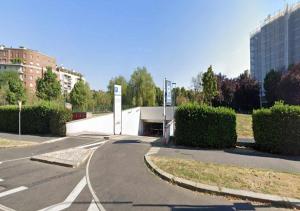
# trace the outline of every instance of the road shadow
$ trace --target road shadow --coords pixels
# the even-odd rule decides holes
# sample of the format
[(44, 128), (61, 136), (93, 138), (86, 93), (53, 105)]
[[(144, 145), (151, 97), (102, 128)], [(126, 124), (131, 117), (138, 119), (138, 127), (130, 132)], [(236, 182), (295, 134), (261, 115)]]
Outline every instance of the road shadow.
[(141, 204), (137, 203), (133, 203), (132, 201), (102, 201), (101, 204), (105, 206), (106, 205), (130, 205), (130, 203), (132, 207), (138, 209), (136, 210), (147, 208), (151, 208), (156, 210), (160, 208), (164, 210), (168, 207), (170, 211), (200, 210), (227, 211), (236, 211), (240, 210), (247, 211), (253, 211), (257, 209), (255, 208), (272, 208), (274, 207), (270, 204), (259, 204), (255, 205), (249, 202), (240, 202), (234, 203), (231, 205), (200, 205), (178, 204), (172, 204), (156, 203), (158, 204), (152, 203), (145, 203)]

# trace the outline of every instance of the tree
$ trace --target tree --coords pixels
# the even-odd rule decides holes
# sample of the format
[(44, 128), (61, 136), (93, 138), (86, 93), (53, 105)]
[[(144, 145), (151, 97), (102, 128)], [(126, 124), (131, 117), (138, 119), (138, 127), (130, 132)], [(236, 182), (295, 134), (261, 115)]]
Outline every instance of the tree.
[(234, 100), (235, 106), (237, 110), (248, 111), (250, 111), (254, 109), (259, 107), (260, 103), (259, 94), (259, 85), (257, 81), (251, 78), (248, 70), (247, 69), (244, 73), (239, 76), (236, 80), (236, 91), (234, 95)]
[(269, 106), (272, 106), (275, 102), (276, 101), (280, 99), (279, 87), (282, 74), (282, 73), (273, 69), (271, 71), (266, 74), (264, 81), (265, 96)]
[(202, 73), (199, 73), (195, 76), (197, 77), (192, 77), (192, 85), (195, 92), (201, 92), (202, 90), (202, 84), (203, 86), (202, 81)]
[(112, 106), (111, 97), (110, 93), (99, 90), (100, 91), (92, 91), (93, 95), (93, 108), (94, 112), (100, 112), (107, 111), (111, 110)]
[(114, 85), (121, 85), (122, 89), (122, 104), (125, 105), (129, 104), (130, 103), (130, 99), (129, 101), (127, 93), (128, 92), (127, 87), (128, 87), (128, 83), (124, 77), (122, 76), (117, 76), (119, 77), (115, 77), (110, 80), (107, 89), (108, 87), (108, 91), (111, 97), (111, 102), (113, 105), (114, 93)]
[(218, 106), (233, 107), (233, 102), (236, 85), (235, 81), (232, 79), (230, 79), (220, 73), (221, 74), (216, 75), (217, 81), (218, 92), (217, 96), (214, 97), (213, 102), (212, 100), (214, 106)]
[(87, 83), (80, 79), (74, 86), (70, 94), (70, 100), (74, 110), (87, 111), (87, 109), (88, 109), (91, 97), (91, 92), (89, 87)]
[(155, 87), (155, 93), (156, 99), (155, 99), (157, 107), (158, 106), (163, 106), (163, 91), (159, 88), (161, 87)]
[(130, 88), (129, 95), (133, 101), (131, 102), (133, 106), (154, 106), (155, 104), (155, 85), (151, 75), (147, 70), (145, 67), (140, 68), (138, 66), (131, 76), (129, 83), (129, 90)]
[(202, 79), (203, 88), (204, 100), (207, 104), (211, 105), (212, 99), (218, 94), (217, 89), (217, 78), (216, 78), (212, 69), (212, 66), (210, 66), (207, 71), (207, 72), (204, 73)]
[(292, 68), (286, 72), (282, 77), (279, 85), (280, 95), (280, 97), (285, 103), (293, 105), (300, 105), (300, 64), (290, 67)]
[(52, 68), (51, 67), (47, 67), (47, 71), (44, 73), (43, 78), (41, 78), (37, 79), (36, 84), (36, 95), (41, 99), (50, 101), (51, 100), (55, 100), (59, 98), (61, 94), (61, 86), (58, 80), (57, 81), (57, 76), (56, 74), (52, 72)]
[(20, 79), (19, 77), (19, 73), (14, 71), (5, 71), (0, 73), (0, 87), (1, 99), (1, 104), (12, 104), (16, 105), (19, 101), (25, 102), (26, 100), (25, 87), (24, 89), (23, 83)]

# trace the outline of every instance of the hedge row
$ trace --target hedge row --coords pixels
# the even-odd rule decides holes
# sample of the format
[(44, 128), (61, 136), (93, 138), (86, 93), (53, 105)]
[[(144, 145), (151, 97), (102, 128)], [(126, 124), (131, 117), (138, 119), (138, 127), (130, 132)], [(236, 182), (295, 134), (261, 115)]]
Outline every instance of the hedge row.
[[(50, 134), (54, 135), (65, 136), (66, 132), (66, 128), (65, 123), (71, 120), (72, 116), (71, 111), (56, 105), (52, 103), (43, 103), (39, 105), (27, 106), (23, 106), (21, 114), (21, 128), (22, 134)], [(17, 106), (0, 106), (0, 131), (7, 132), (18, 133), (19, 122), (18, 119), (19, 110)]]
[(289, 155), (300, 155), (300, 106), (291, 106), (278, 104), (268, 109), (261, 109), (253, 111), (253, 129), (256, 149), (263, 151), (274, 153)]
[(196, 147), (213, 148), (227, 148), (235, 146), (237, 138), (236, 129), (236, 114), (232, 109), (220, 107), (212, 107), (203, 105), (187, 104), (185, 105), (179, 106), (176, 110), (175, 118), (176, 122), (175, 138), (176, 144), (181, 145)]

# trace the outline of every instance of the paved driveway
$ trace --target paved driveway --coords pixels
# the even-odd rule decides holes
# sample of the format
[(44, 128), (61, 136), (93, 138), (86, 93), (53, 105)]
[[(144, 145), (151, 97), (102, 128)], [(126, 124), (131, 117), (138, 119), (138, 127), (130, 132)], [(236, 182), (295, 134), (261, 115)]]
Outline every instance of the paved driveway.
[(129, 140), (117, 140), (106, 144), (96, 151), (91, 161), (90, 172), (90, 179), (93, 187), (101, 203), (106, 210), (195, 210), (274, 210), (275, 208), (260, 206), (256, 206), (244, 201), (239, 201), (229, 200), (223, 197), (208, 195), (194, 192), (168, 183), (162, 180), (152, 173), (148, 169), (144, 163), (143, 158), (144, 154), (150, 149), (151, 144), (128, 139)]

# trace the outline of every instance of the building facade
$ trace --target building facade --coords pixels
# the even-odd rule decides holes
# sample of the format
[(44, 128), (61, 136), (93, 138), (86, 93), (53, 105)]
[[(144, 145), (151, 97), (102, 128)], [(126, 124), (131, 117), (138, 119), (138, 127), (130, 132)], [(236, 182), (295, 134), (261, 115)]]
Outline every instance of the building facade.
[(262, 95), (264, 95), (263, 82), (266, 75), (269, 71), (273, 69), (277, 71), (284, 71), (288, 69), (289, 65), (300, 63), (300, 3), (291, 6), (287, 6), (284, 10), (280, 11), (273, 16), (268, 16), (264, 21), (250, 36), (250, 68), (252, 77), (259, 81), (262, 88)]
[(58, 73), (60, 82), (61, 84), (62, 92), (65, 93), (70, 93), (72, 90), (77, 81), (81, 80), (85, 81), (83, 75), (73, 70), (70, 70), (63, 67), (57, 67), (56, 69)]
[(31, 93), (34, 93), (36, 89), (36, 80), (42, 77), (44, 72), (45, 72), (47, 67), (51, 67), (54, 72), (56, 72), (56, 62), (55, 58), (48, 56), (36, 51), (22, 47), (18, 48), (8, 48), (2, 45), (0, 47), (0, 71), (10, 70), (11, 71), (16, 71), (20, 74), (20, 78), (24, 83), (25, 89)]

